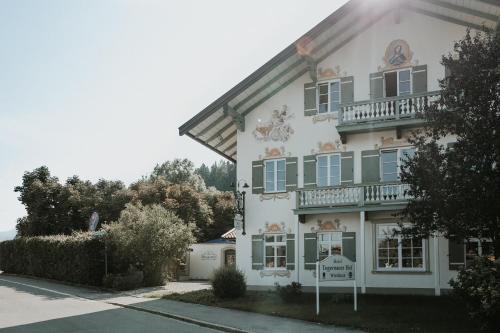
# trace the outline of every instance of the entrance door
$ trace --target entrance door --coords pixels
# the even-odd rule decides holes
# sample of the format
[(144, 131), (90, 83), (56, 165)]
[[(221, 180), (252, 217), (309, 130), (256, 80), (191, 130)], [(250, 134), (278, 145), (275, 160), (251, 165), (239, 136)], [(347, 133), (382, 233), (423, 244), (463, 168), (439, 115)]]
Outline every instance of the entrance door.
[(225, 267), (234, 267), (236, 263), (236, 257), (235, 250), (233, 249), (229, 249), (224, 251), (224, 263)]

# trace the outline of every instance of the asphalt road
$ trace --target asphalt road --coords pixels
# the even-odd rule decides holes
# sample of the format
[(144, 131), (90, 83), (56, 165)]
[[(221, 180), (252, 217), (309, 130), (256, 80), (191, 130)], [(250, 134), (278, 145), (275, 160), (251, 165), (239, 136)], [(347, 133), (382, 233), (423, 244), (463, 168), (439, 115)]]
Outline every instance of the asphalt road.
[(105, 299), (93, 299), (85, 296), (72, 294), (70, 289), (61, 286), (47, 285), (43, 281), (31, 280), (27, 282), (25, 279), (0, 275), (0, 332), (48, 332), (52, 333), (65, 332), (118, 332), (122, 333), (133, 332), (173, 332), (177, 333), (192, 332), (216, 332), (216, 331), (188, 323), (144, 312), (108, 304)]

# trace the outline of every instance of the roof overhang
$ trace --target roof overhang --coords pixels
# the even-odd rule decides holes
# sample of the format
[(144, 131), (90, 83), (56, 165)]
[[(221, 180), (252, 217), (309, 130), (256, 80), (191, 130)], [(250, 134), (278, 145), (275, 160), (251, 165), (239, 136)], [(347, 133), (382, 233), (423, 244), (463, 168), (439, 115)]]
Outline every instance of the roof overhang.
[(353, 39), (387, 14), (395, 13), (401, 8), (413, 11), (452, 23), (477, 29), (483, 28), (500, 31), (500, 0), (351, 0), (325, 19), (254, 72), (185, 123), (179, 127), (179, 134), (188, 136), (235, 163), (237, 159), (237, 132), (245, 130), (245, 116), (275, 94), (309, 71), (314, 77), (316, 63), (318, 63)]

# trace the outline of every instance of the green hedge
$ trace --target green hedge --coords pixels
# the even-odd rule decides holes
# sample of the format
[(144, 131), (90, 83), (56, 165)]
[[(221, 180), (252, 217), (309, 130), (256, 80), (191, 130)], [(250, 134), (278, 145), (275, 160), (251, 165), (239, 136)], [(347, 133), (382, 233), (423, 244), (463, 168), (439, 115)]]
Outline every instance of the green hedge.
[(96, 236), (89, 233), (81, 233), (71, 236), (62, 235), (22, 238), (6, 241), (0, 243), (0, 269), (6, 273), (21, 274), (77, 283), (98, 286), (102, 285), (105, 268), (104, 263), (104, 241)]

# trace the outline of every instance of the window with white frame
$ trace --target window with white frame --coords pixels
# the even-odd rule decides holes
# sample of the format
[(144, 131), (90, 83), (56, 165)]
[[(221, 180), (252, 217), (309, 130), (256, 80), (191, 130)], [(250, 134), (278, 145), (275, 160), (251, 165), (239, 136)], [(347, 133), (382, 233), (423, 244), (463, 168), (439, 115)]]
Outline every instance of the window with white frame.
[(341, 99), (341, 90), (340, 80), (337, 80), (318, 84), (318, 97), (319, 113), (338, 112), (340, 107)]
[(321, 155), (317, 156), (317, 185), (321, 187), (324, 186), (339, 186), (341, 183), (341, 159), (340, 154), (332, 154), (328, 155)]
[(400, 173), (401, 167), (407, 159), (411, 159), (415, 153), (415, 148), (411, 147), (407, 147), (403, 148), (395, 149), (382, 150), (380, 155), (381, 171), (381, 180), (384, 182), (398, 181), (400, 178)]
[(266, 160), (265, 163), (264, 174), (265, 172), (265, 192), (269, 193), (278, 192), (286, 192), (286, 163), (285, 159), (276, 159), (274, 160)]
[(471, 264), (474, 259), (480, 256), (485, 256), (489, 257), (494, 258), (494, 250), (492, 241), (489, 239), (479, 239), (476, 238), (466, 241), (465, 248), (465, 265), (467, 266)]
[(318, 257), (320, 261), (331, 255), (342, 255), (342, 232), (326, 232), (324, 233), (318, 233), (317, 237), (318, 241)]
[(378, 224), (376, 227), (376, 264), (377, 270), (414, 271), (421, 271), (425, 270), (425, 242), (423, 239), (411, 238), (405, 238), (400, 235), (394, 234), (394, 230), (399, 230), (399, 227), (395, 224)]
[(286, 269), (286, 236), (283, 234), (277, 234), (275, 235), (265, 235), (264, 239), (265, 239), (264, 245), (265, 247), (265, 269)]
[(386, 72), (384, 73), (385, 97), (389, 97), (402, 96), (411, 94), (411, 69), (401, 69), (401, 70)]

